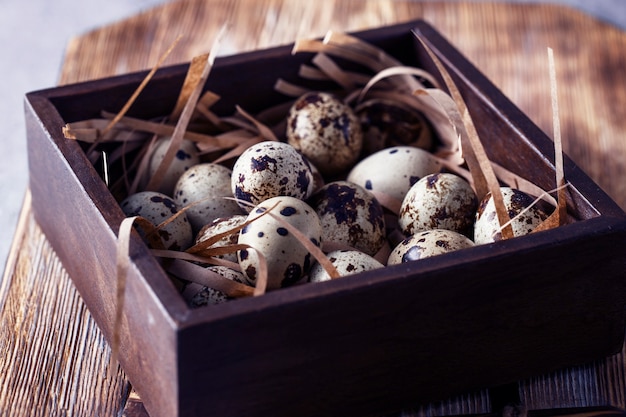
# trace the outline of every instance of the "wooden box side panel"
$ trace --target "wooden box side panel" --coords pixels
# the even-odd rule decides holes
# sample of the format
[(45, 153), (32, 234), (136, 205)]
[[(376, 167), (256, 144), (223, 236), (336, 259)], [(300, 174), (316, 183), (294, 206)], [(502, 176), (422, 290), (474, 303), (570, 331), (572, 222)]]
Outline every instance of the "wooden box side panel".
[[(624, 333), (624, 256), (612, 256), (613, 248), (626, 243), (625, 232), (611, 233), (603, 219), (591, 220), (599, 230), (580, 243), (574, 236), (562, 245), (540, 243), (541, 256), (534, 251), (498, 252), (486, 246), (472, 263), (431, 262), (427, 259), (386, 270), (384, 281), (372, 273), (266, 295), (266, 300), (241, 300), (236, 303), (267, 302), (267, 307), (204, 327), (183, 328), (180, 337), (181, 413), (191, 416), (309, 416), (334, 415), (352, 416), (381, 415), (423, 402), (438, 400), (454, 394), (506, 383), (562, 367), (581, 363), (616, 352), (620, 348)], [(592, 259), (591, 253), (600, 253), (599, 259)]]
[[(45, 99), (31, 96), (26, 106), (27, 139), (30, 170), (30, 184), (34, 215), (84, 300), (92, 315), (108, 341), (112, 340), (116, 303), (116, 236), (84, 188), (90, 184), (82, 171), (77, 175), (67, 163), (67, 149), (60, 150), (46, 131), (39, 117), (59, 119)], [(120, 335), (119, 356), (120, 363), (134, 385), (138, 386), (150, 407), (163, 409), (167, 415), (175, 416), (175, 401), (177, 390), (175, 355), (176, 338), (175, 325), (138, 269), (147, 270), (150, 266), (158, 276), (157, 264), (136, 235), (131, 250), (133, 260), (127, 278), (123, 318), (118, 330)], [(34, 113), (33, 107), (37, 107), (38, 116)], [(91, 181), (100, 181), (97, 177)]]

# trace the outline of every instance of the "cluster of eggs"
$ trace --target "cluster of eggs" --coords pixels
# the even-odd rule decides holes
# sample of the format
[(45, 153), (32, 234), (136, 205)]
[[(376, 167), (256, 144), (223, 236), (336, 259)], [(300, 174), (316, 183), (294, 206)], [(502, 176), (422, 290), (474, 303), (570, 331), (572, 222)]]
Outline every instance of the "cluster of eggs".
[[(257, 282), (261, 259), (265, 259), (268, 271), (267, 290), (273, 290), (305, 281), (318, 282), (330, 279), (328, 274), (299, 241), (303, 236), (316, 246), (326, 249), (328, 258), (342, 276), (418, 259), (497, 240), (499, 227), (493, 204), (489, 198), (480, 203), (469, 184), (461, 177), (445, 172), (427, 149), (432, 142), (416, 132), (412, 143), (410, 131), (403, 130), (379, 115), (394, 108), (389, 105), (382, 109), (372, 106), (356, 111), (331, 94), (317, 92), (306, 94), (295, 101), (287, 117), (286, 140), (261, 142), (250, 147), (238, 157), (231, 169), (215, 163), (201, 162), (191, 143), (185, 143), (178, 152), (159, 191), (143, 191), (129, 196), (120, 204), (126, 215), (139, 215), (158, 225), (182, 209), (176, 219), (158, 230), (166, 249), (180, 250), (242, 225), (241, 230), (224, 238), (214, 246), (238, 244), (247, 247), (224, 257), (239, 264), (240, 272), (221, 267), (211, 267), (212, 271), (232, 280), (254, 286)], [(524, 211), (512, 224), (516, 235), (527, 233), (546, 216), (537, 209), (526, 210), (530, 202), (528, 196), (516, 190), (503, 187), (503, 195), (513, 217)], [(228, 298), (213, 289), (189, 284), (183, 293), (191, 306), (223, 302)], [(382, 194), (402, 203), (398, 213), (390, 213), (378, 200)], [(156, 167), (164, 155), (157, 146), (151, 166)], [(389, 257), (381, 262), (375, 256), (386, 247), (391, 248)], [(423, 123), (415, 123), (415, 129), (422, 130), (428, 127)], [(392, 240), (390, 230), (402, 237)], [(295, 237), (293, 229), (299, 230), (300, 238)]]

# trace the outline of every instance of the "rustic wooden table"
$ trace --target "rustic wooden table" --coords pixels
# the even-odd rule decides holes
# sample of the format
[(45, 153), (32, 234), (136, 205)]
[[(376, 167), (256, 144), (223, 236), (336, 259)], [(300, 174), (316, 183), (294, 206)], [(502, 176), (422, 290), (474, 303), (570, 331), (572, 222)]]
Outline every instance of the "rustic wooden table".
[[(516, 103), (543, 131), (552, 132), (548, 69), (546, 47), (555, 50), (564, 151), (622, 206), (626, 208), (626, 139), (622, 137), (626, 127), (626, 33), (565, 7), (534, 4), (511, 4), (374, 0), (315, 1), (263, 0), (188, 0), (169, 3), (118, 23), (78, 36), (70, 42), (60, 77), (61, 84), (102, 77), (152, 67), (164, 49), (180, 34), (184, 36), (167, 63), (184, 62), (207, 50), (222, 22), (232, 22), (222, 53), (232, 53), (286, 43), (301, 37), (321, 36), (329, 29), (350, 31), (421, 18), (429, 21)], [(126, 416), (146, 415), (122, 369), (109, 366), (110, 350), (62, 266), (31, 213), (28, 193), (0, 288), (0, 414), (15, 416), (117, 416), (123, 409)], [(626, 406), (626, 378), (625, 349), (619, 354), (587, 364), (522, 381), (512, 385), (487, 389), (397, 413), (405, 417), (414, 416), (499, 413), (507, 403), (523, 405), (514, 412), (544, 415), (583, 413), (600, 414), (622, 414)]]

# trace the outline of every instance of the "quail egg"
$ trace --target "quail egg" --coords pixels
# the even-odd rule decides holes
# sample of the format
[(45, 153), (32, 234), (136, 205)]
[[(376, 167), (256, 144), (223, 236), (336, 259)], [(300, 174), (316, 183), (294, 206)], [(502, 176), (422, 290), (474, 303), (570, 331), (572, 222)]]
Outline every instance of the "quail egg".
[(439, 162), (435, 160), (431, 154), (423, 149), (409, 146), (396, 146), (379, 151), (363, 159), (353, 167), (346, 179), (370, 191), (375, 191), (384, 193), (401, 202), (408, 191), (419, 179), (427, 175), (442, 170)]
[[(208, 305), (217, 305), (233, 299), (222, 292), (218, 290), (192, 282), (186, 286), (182, 293), (183, 297), (191, 308), (196, 308)], [(222, 266), (209, 266), (207, 270), (238, 283), (247, 285), (245, 278), (241, 272)]]
[(384, 212), (382, 207), (373, 195), (358, 185), (345, 181), (336, 181), (327, 184), (323, 187), (310, 198), (309, 202), (320, 218), (322, 225), (322, 241), (327, 242), (335, 242), (347, 245), (373, 256), (384, 245), (386, 238), (386, 234)]
[(313, 174), (310, 166), (298, 152), (290, 145), (286, 143), (273, 141), (265, 141), (252, 146), (242, 153), (233, 166), (231, 185), (231, 192), (237, 199), (250, 204), (241, 204), (248, 212), (256, 205), (267, 199), (278, 196), (290, 196), (304, 200), (312, 194), (314, 186)]
[[(173, 191), (177, 181), (184, 172), (194, 165), (200, 162), (198, 151), (194, 143), (188, 140), (183, 140), (180, 147), (177, 151), (173, 160), (168, 168), (158, 191), (169, 196), (173, 196)], [(146, 182), (155, 174), (168, 149), (171, 138), (167, 137), (162, 137), (156, 143), (150, 159), (149, 168), (148, 172), (149, 176)]]
[(410, 188), (402, 203), (398, 220), (398, 224), (405, 235), (409, 236), (417, 232), (433, 229), (444, 229), (451, 230), (471, 236), (473, 229), (473, 225), (478, 202), (474, 191), (466, 180), (454, 174), (448, 173), (435, 173), (423, 177)]
[[(327, 256), (330, 261), (335, 267), (340, 276), (346, 276), (365, 271), (372, 270), (385, 267), (384, 265), (372, 257), (362, 252), (353, 250), (338, 250), (329, 252)], [(311, 269), (309, 276), (310, 282), (320, 282), (330, 280), (330, 276), (319, 263), (315, 263)]]
[[(196, 238), (196, 244), (200, 243), (209, 239), (214, 236), (224, 233), (241, 225), (246, 221), (246, 215), (233, 215), (233, 216), (217, 218), (210, 223), (206, 225), (201, 229)], [(237, 244), (239, 233), (237, 232), (221, 238), (211, 246), (212, 248), (221, 247)], [(217, 256), (220, 258), (234, 262), (238, 262), (236, 252)]]
[[(511, 223), (514, 236), (521, 236), (529, 233), (544, 220), (547, 218), (547, 214), (536, 205), (527, 209), (533, 201), (531, 197), (520, 190), (509, 187), (501, 187), (502, 197), (510, 219), (514, 219)], [(480, 203), (476, 214), (476, 218), (474, 228), (474, 239), (476, 244), (482, 244), (494, 242), (502, 239), (499, 221), (496, 212), (494, 202), (489, 192)]]
[(297, 99), (289, 111), (287, 122), (286, 135), (288, 143), (312, 161), (324, 176), (332, 175), (346, 171), (355, 163), (361, 151), (363, 140), (360, 124), (352, 109), (332, 94), (324, 92), (309, 92)]
[(421, 259), (462, 249), (474, 246), (474, 242), (464, 235), (456, 232), (443, 229), (435, 229), (426, 231), (419, 232), (407, 238), (397, 245), (392, 251), (387, 262), (388, 266)]
[[(140, 216), (151, 222), (153, 225), (157, 226), (169, 218), (175, 215), (178, 211), (176, 204), (170, 197), (161, 193), (149, 191), (145, 191), (133, 194), (122, 201), (120, 205), (126, 216)], [(185, 214), (180, 213), (168, 224), (158, 231), (160, 237), (166, 249), (175, 250), (185, 250), (190, 246), (193, 240), (192, 228)]]
[[(307, 273), (311, 265), (311, 254), (285, 226), (283, 222), (289, 223), (301, 232), (318, 247), (321, 241), (322, 229), (319, 217), (309, 205), (295, 197), (281, 196), (268, 199), (256, 206), (248, 216), (248, 220), (254, 220), (240, 231), (238, 243), (251, 246), (255, 250), (239, 250), (238, 255), (239, 264), (249, 283), (255, 285), (258, 277), (259, 257), (257, 250), (265, 257), (268, 268), (268, 278), (267, 289), (271, 290), (295, 284)], [(279, 217), (280, 221), (268, 214), (259, 216), (275, 205), (277, 206), (270, 212)]]
[(179, 208), (188, 207), (185, 212), (195, 232), (199, 231), (203, 226), (218, 218), (242, 213), (242, 208), (232, 199), (231, 184), (231, 170), (221, 165), (212, 163), (201, 163), (193, 166), (183, 173), (176, 184), (173, 194), (174, 199)]

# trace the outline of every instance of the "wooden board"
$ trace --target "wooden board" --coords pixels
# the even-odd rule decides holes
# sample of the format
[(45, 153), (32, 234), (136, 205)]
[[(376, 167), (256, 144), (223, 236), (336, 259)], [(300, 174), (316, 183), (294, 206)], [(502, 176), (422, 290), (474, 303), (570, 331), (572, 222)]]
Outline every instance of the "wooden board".
[[(59, 83), (97, 78), (151, 67), (166, 47), (180, 34), (184, 36), (167, 63), (183, 62), (207, 50), (218, 28), (227, 20), (231, 24), (222, 54), (227, 54), (290, 42), (299, 37), (321, 36), (329, 29), (353, 31), (422, 17), (433, 24), (545, 131), (552, 132), (546, 47), (555, 49), (562, 129), (567, 153), (622, 206), (626, 208), (626, 185), (624, 181), (626, 142), (620, 139), (626, 127), (626, 74), (622, 71), (626, 62), (626, 34), (577, 12), (558, 6), (475, 3), (428, 3), (381, 0), (294, 2), (277, 0), (203, 1), (175, 1), (124, 21), (75, 38), (69, 45)], [(131, 388), (122, 371), (109, 365), (109, 349), (30, 212), (28, 199), (0, 289), (1, 313), (0, 410), (9, 415), (57, 415), (65, 412), (77, 415), (117, 415)], [(624, 353), (602, 361), (521, 382), (517, 387), (475, 393), (405, 412), (403, 416), (484, 413), (505, 399), (519, 399), (529, 409), (612, 405), (626, 408)]]

